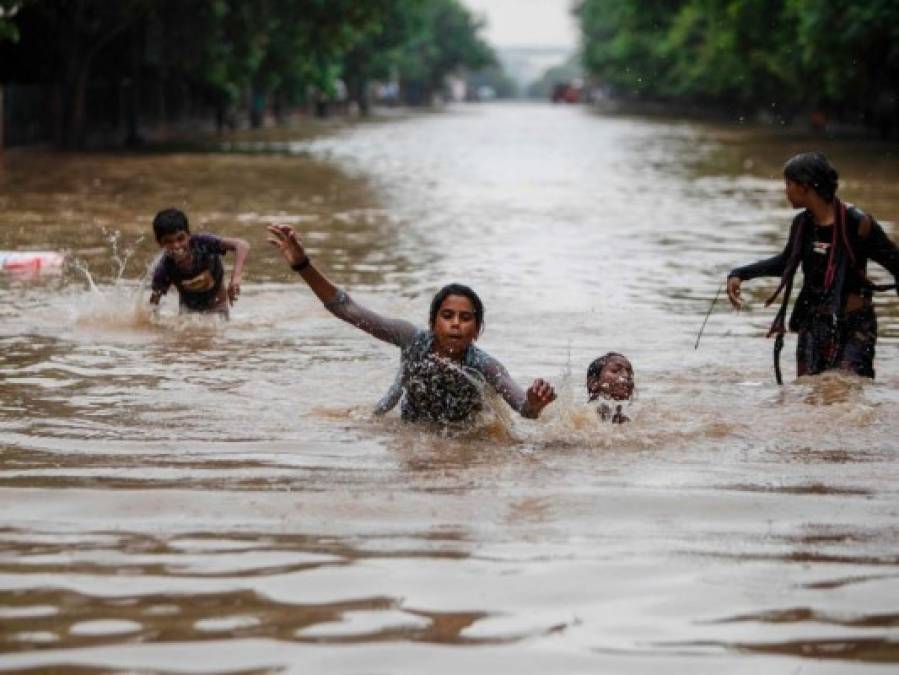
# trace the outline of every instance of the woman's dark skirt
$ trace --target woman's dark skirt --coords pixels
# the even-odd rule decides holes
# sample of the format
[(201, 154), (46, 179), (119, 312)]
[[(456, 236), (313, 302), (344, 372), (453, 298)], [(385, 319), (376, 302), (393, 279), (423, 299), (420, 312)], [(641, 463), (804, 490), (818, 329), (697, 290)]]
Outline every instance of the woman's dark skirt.
[(864, 306), (836, 321), (830, 312), (811, 312), (805, 324), (798, 332), (797, 357), (797, 376), (812, 375), (829, 370), (844, 370), (861, 376), (874, 378), (873, 364), (877, 334), (877, 321), (871, 299), (865, 298)]

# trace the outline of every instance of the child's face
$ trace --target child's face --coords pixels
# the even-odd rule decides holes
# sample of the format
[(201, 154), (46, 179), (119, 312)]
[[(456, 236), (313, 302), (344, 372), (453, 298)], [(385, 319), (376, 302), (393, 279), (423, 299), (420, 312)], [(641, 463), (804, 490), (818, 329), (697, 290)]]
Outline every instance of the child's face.
[(587, 389), (591, 401), (601, 397), (617, 400), (627, 400), (632, 397), (634, 388), (634, 379), (632, 366), (628, 360), (621, 357), (615, 356), (610, 359), (598, 375), (587, 379)]
[(456, 295), (449, 295), (442, 303), (435, 318), (432, 328), (439, 352), (449, 357), (461, 357), (476, 338), (478, 333), (475, 310), (468, 297)]
[(189, 244), (190, 236), (188, 232), (179, 229), (179, 231), (161, 236), (159, 241), (160, 247), (163, 249), (176, 260), (181, 260), (189, 255)]

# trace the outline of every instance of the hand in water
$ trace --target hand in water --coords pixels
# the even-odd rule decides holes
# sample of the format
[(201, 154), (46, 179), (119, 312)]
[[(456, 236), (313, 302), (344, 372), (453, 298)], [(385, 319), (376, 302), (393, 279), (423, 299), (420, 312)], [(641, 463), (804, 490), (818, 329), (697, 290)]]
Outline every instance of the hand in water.
[(741, 291), (740, 289), (742, 281), (738, 276), (732, 276), (727, 279), (727, 295), (733, 307), (737, 309), (741, 309), (743, 302), (741, 296)]
[(296, 264), (302, 261), (306, 256), (302, 243), (294, 229), (287, 225), (270, 225), (267, 228), (271, 235), (267, 240), (274, 246), (278, 248), (290, 266)]
[(538, 416), (541, 410), (556, 398), (556, 394), (552, 385), (538, 378), (532, 384), (527, 391), (527, 407), (534, 417)]
[(241, 280), (232, 278), (229, 284), (227, 289), (227, 293), (229, 301), (232, 306), (236, 301), (240, 293)]
[(158, 291), (153, 291), (149, 299), (147, 307), (148, 307), (148, 315), (151, 321), (158, 320), (160, 312), (160, 299), (161, 295)]

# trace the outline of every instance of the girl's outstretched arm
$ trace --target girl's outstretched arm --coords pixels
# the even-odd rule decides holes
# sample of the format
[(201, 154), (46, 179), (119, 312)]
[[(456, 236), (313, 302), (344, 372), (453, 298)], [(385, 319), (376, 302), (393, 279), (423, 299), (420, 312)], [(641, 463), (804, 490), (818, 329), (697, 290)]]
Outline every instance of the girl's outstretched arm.
[(300, 239), (292, 227), (285, 225), (272, 225), (267, 227), (270, 234), (268, 240), (272, 245), (279, 249), (291, 268), (297, 271), (313, 292), (330, 312), (339, 318), (383, 341), (402, 347), (410, 343), (418, 332), (415, 326), (403, 320), (384, 317), (354, 302), (347, 293), (336, 286), (315, 266), (307, 255)]
[(485, 370), (486, 379), (511, 407), (524, 417), (533, 419), (538, 417), (541, 411), (557, 397), (552, 385), (541, 379), (536, 379), (525, 392), (512, 378), (504, 366), (492, 356)]

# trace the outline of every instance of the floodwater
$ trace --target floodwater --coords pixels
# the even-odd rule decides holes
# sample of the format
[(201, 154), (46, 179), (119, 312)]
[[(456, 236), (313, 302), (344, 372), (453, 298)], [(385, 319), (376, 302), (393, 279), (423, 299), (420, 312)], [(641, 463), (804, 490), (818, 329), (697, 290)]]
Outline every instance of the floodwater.
[[(0, 276), (0, 669), (158, 672), (509, 673), (893, 673), (899, 660), (899, 303), (892, 293), (877, 299), (881, 335), (873, 384), (832, 375), (775, 386), (765, 328), (774, 312), (761, 306), (774, 280), (746, 283), (749, 309), (733, 314), (720, 297), (697, 351), (696, 334), (726, 269), (779, 251), (792, 213), (783, 199), (780, 166), (793, 152), (818, 146), (831, 155), (844, 177), (840, 194), (876, 215), (894, 239), (899, 233), (899, 160), (894, 147), (873, 142), (803, 139), (765, 130), (594, 114), (578, 107), (484, 105), (333, 128), (311, 137), (285, 131), (235, 137), (217, 152), (65, 155), (9, 151), (0, 165), (0, 249), (65, 249), (71, 261), (58, 277)], [(330, 316), (264, 241), (268, 223), (290, 223), (303, 232), (313, 258), (365, 305), (424, 325), (432, 292), (452, 280), (478, 289), (488, 309), (481, 346), (502, 361), (522, 385), (539, 376), (554, 382), (561, 396), (537, 422), (513, 417), (501, 405), (475, 430), (443, 435), (372, 417), (369, 410), (392, 380), (399, 354)], [(144, 276), (157, 251), (149, 226), (154, 212), (170, 204), (186, 209), (194, 229), (247, 238), (252, 246), (241, 297), (229, 322), (177, 315), (176, 298), (166, 297), (157, 320), (146, 312)], [(635, 363), (638, 394), (628, 426), (603, 425), (586, 403), (583, 381), (588, 361), (608, 350), (624, 351)], [(792, 335), (783, 356), (785, 374), (793, 373)]]

